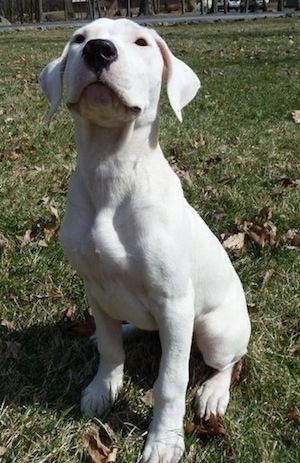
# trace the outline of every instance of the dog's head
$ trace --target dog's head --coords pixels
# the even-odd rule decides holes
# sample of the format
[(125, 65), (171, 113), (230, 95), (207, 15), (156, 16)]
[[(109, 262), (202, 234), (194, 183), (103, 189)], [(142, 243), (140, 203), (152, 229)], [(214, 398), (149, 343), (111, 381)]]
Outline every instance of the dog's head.
[(53, 116), (60, 102), (63, 84), (66, 86), (68, 108), (73, 112), (104, 126), (114, 126), (139, 118), (148, 122), (152, 121), (156, 118), (161, 82), (166, 80), (169, 101), (178, 119), (182, 120), (181, 111), (195, 96), (200, 86), (200, 81), (192, 70), (184, 63), (173, 55), (164, 41), (155, 31), (142, 27), (127, 19), (112, 20), (104, 18), (95, 21), (77, 30), (65, 47), (61, 56), (47, 65), (43, 70), (40, 76), (40, 83), (43, 91), (50, 104), (49, 118)]

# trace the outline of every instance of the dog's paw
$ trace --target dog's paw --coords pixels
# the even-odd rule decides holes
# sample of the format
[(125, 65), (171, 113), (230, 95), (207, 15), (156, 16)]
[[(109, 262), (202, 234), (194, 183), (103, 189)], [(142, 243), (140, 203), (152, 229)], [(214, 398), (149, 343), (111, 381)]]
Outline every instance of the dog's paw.
[(83, 390), (81, 398), (81, 411), (89, 417), (100, 416), (106, 411), (113, 402), (122, 386), (122, 379), (116, 379), (113, 381), (105, 381), (101, 376), (97, 374), (91, 383)]
[(230, 396), (229, 389), (229, 385), (224, 381), (220, 380), (217, 375), (211, 378), (204, 382), (198, 391), (196, 395), (195, 402), (195, 409), (198, 416), (207, 420), (210, 418), (210, 414), (212, 413), (216, 416), (222, 416), (225, 414), (229, 401)]
[(183, 434), (183, 429), (175, 431), (170, 431), (163, 433), (155, 433), (150, 431), (143, 451), (141, 462), (144, 463), (178, 463), (184, 452), (185, 448)]

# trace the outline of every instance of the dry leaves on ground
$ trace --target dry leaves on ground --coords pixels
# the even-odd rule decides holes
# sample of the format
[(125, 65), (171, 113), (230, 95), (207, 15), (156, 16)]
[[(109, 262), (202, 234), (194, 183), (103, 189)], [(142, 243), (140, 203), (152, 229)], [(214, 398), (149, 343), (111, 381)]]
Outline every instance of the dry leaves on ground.
[(298, 425), (300, 425), (300, 412), (297, 410), (292, 410), (285, 413), (284, 416), (288, 421), (292, 421)]
[(237, 224), (243, 229), (232, 233), (228, 231), (226, 231), (220, 235), (220, 240), (224, 248), (228, 251), (238, 256), (247, 251), (249, 242), (253, 242), (262, 248), (269, 246), (275, 246), (277, 243), (277, 229), (274, 223), (271, 221), (272, 213), (270, 207), (264, 207), (254, 216), (248, 220), (244, 219), (242, 224)]
[[(185, 428), (186, 432), (189, 434), (195, 433), (200, 436), (224, 437), (226, 433), (225, 429), (221, 423), (220, 418), (211, 413), (209, 420), (206, 421), (195, 416), (193, 422), (187, 424)], [(241, 358), (235, 365), (233, 369), (230, 387), (230, 389), (234, 388), (240, 381), (242, 372), (244, 365), (244, 358)]]
[(300, 122), (300, 110), (293, 110), (291, 113), (293, 119), (296, 124), (299, 124)]
[(231, 379), (230, 389), (234, 388), (240, 381), (242, 372), (244, 365), (244, 358), (242, 357), (234, 366)]
[(62, 322), (64, 327), (81, 335), (82, 336), (86, 336), (91, 337), (94, 333), (96, 328), (94, 318), (90, 313), (87, 308), (83, 313), (83, 320), (73, 320), (73, 317), (75, 309), (73, 305), (69, 305), (63, 313), (62, 316)]
[(248, 303), (247, 305), (248, 311), (249, 314), (256, 313), (258, 313), (260, 310), (258, 306), (256, 304), (252, 303)]
[(298, 179), (294, 180), (286, 176), (280, 176), (274, 180), (274, 183), (277, 184), (284, 185), (282, 186), (287, 187), (291, 186), (296, 188), (300, 188), (300, 180)]
[(178, 161), (173, 157), (169, 157), (169, 162), (173, 170), (178, 176), (181, 180), (185, 181), (190, 187), (193, 187), (193, 182), (192, 180), (188, 169), (182, 166), (180, 166)]
[(289, 246), (296, 247), (300, 247), (300, 234), (298, 230), (292, 229), (290, 230), (288, 230), (282, 237), (283, 242)]
[(258, 214), (253, 217), (249, 220), (244, 220), (243, 229), (246, 235), (253, 241), (261, 247), (264, 248), (268, 245), (273, 246), (276, 244), (276, 235), (277, 229), (273, 222), (270, 220), (272, 216), (272, 212), (269, 207), (265, 207), (260, 210)]
[(223, 437), (224, 437), (226, 433), (223, 426), (215, 415), (211, 413), (209, 420), (206, 421), (202, 419), (199, 419), (195, 417), (194, 422), (189, 423), (185, 426), (185, 430), (189, 435), (194, 433), (200, 436)]
[(14, 250), (14, 247), (5, 236), (5, 235), (0, 232), (0, 252), (10, 252)]
[(290, 346), (288, 350), (289, 350), (290, 353), (294, 354), (298, 353), (299, 355), (300, 351), (300, 340), (298, 340), (298, 341), (294, 343), (294, 344)]
[(140, 395), (140, 399), (145, 405), (149, 407), (153, 407), (154, 406), (154, 402), (153, 389), (150, 389), (146, 391), (141, 390)]
[(117, 447), (112, 447), (112, 449), (108, 448), (107, 446), (103, 444), (97, 432), (95, 432), (85, 434), (82, 438), (83, 443), (90, 457), (92, 463), (113, 463), (116, 461), (117, 451)]
[(7, 329), (8, 330), (12, 330), (13, 328), (13, 322), (10, 321), (6, 319), (2, 319), (4, 320), (1, 320), (1, 326)]
[(53, 206), (50, 206), (51, 218), (52, 219), (48, 220), (38, 219), (32, 222), (31, 228), (27, 229), (25, 233), (22, 237), (18, 237), (22, 247), (26, 246), (37, 238), (41, 238), (38, 242), (39, 246), (43, 247), (47, 247), (50, 240), (58, 235), (58, 233), (60, 226), (60, 222), (57, 209)]
[(220, 235), (220, 239), (223, 246), (226, 250), (234, 254), (235, 255), (239, 255), (243, 253), (247, 250), (247, 240), (246, 235), (244, 232), (240, 232), (231, 234), (230, 232), (226, 231)]

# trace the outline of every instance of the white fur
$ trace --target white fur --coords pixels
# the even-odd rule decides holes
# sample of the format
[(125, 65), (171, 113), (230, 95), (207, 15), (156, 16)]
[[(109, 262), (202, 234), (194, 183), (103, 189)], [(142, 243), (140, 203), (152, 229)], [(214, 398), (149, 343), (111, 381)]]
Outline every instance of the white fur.
[[(170, 104), (180, 121), (182, 108), (193, 99), (200, 85), (198, 78), (188, 66), (174, 56), (156, 32), (143, 28), (128, 20), (99, 19), (76, 31), (59, 58), (45, 67), (40, 78), (42, 88), (50, 103), (50, 117), (56, 112), (65, 83), (67, 104), (75, 119), (78, 157), (76, 168), (69, 186), (66, 213), (61, 229), (62, 246), (71, 263), (83, 279), (97, 327), (97, 342), (101, 358), (98, 373), (82, 394), (81, 410), (90, 416), (102, 414), (122, 387), (124, 356), (122, 344), (122, 319), (144, 330), (159, 330), (162, 347), (162, 355), (159, 374), (154, 386), (154, 414), (142, 457), (144, 463), (177, 463), (184, 451), (183, 422), (190, 350), (193, 333), (206, 363), (217, 372), (199, 388), (196, 399), (196, 409), (200, 417), (209, 418), (210, 413), (223, 415), (228, 404), (230, 378), (233, 365), (246, 351), (250, 333), (250, 326), (242, 286), (222, 246), (193, 208), (185, 200), (179, 180), (164, 158), (158, 142), (158, 106), (162, 81), (166, 82)], [(81, 51), (90, 39), (109, 39), (118, 50), (118, 58), (97, 77), (86, 65)], [(141, 38), (146, 40), (147, 46), (140, 46), (136, 41)], [(75, 38), (83, 34), (83, 43), (76, 43)]]

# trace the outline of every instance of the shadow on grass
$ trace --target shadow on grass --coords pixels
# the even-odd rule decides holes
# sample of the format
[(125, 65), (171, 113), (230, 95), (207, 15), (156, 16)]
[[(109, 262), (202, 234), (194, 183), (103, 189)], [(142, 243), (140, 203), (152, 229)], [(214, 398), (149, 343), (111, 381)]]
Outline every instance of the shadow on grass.
[[(81, 417), (79, 406), (81, 392), (94, 376), (98, 365), (98, 354), (95, 346), (88, 337), (84, 337), (73, 331), (61, 322), (50, 325), (34, 325), (22, 331), (7, 330), (3, 327), (0, 328), (0, 403), (9, 404), (16, 406), (29, 406), (36, 405), (61, 411), (71, 409), (67, 416)], [(152, 388), (158, 373), (161, 351), (158, 333), (145, 333), (142, 336), (124, 343), (126, 356), (125, 369), (125, 384), (124, 391), (106, 415), (111, 420), (115, 421), (114, 426), (128, 422), (146, 430), (150, 420), (152, 411), (151, 403), (141, 408), (142, 412), (139, 416), (136, 405), (137, 397), (142, 398), (146, 391)], [(204, 365), (198, 352), (192, 351), (190, 380), (192, 388), (204, 375)]]
[[(99, 357), (95, 346), (88, 337), (84, 337), (74, 332), (62, 323), (58, 323), (50, 325), (34, 325), (22, 331), (8, 330), (0, 326), (0, 403), (19, 407), (26, 406), (38, 406), (63, 412), (69, 409), (67, 415), (77, 419), (82, 416), (79, 407), (81, 392), (92, 379), (97, 369)], [(113, 425), (114, 429), (126, 434), (136, 426), (140, 431), (146, 431), (151, 419), (152, 411), (152, 404), (144, 403), (143, 397), (148, 390), (152, 388), (158, 372), (161, 350), (158, 333), (143, 333), (142, 337), (124, 342), (126, 356), (125, 369), (125, 382), (124, 391), (103, 418)], [(197, 354), (191, 361), (193, 372), (196, 361)]]

